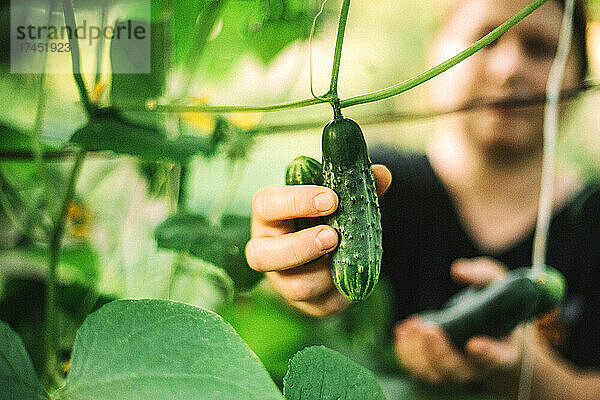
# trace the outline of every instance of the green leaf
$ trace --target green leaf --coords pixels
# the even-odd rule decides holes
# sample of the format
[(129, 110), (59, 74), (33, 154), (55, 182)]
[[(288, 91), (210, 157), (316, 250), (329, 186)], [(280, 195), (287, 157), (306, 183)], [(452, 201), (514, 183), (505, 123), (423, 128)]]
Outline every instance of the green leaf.
[(194, 36), (195, 30), (196, 20), (208, 1), (209, 0), (190, 0), (178, 2), (173, 8), (171, 22), (172, 26), (174, 49), (174, 57), (176, 65), (182, 65), (186, 60)]
[[(170, 59), (168, 49), (168, 37), (165, 24), (161, 23), (154, 23), (150, 25), (151, 39), (151, 72), (148, 74), (112, 74), (111, 95), (111, 102), (130, 102), (134, 100), (145, 100), (163, 95), (166, 79), (166, 74), (169, 67)], [(131, 56), (131, 50), (127, 41), (117, 40), (111, 41), (110, 56), (111, 64), (114, 70), (116, 66), (128, 65), (127, 70), (135, 70), (135, 63), (140, 61)], [(115, 24), (115, 32), (117, 31), (117, 27), (127, 23), (123, 21), (117, 21)], [(138, 26), (142, 26), (143, 21), (133, 21)]]
[(160, 248), (169, 249), (182, 252), (187, 252), (196, 257), (213, 264), (225, 270), (235, 283), (236, 289), (245, 290), (252, 288), (256, 283), (262, 279), (263, 274), (253, 270), (248, 266), (245, 256), (245, 247), (250, 238), (250, 217), (227, 215), (223, 216), (219, 225), (212, 225), (203, 215), (180, 213), (171, 216), (157, 227), (155, 231), (155, 237)]
[(53, 399), (78, 399), (87, 398), (96, 400), (141, 399), (205, 399), (209, 400), (230, 399), (254, 399), (259, 400), (282, 399), (281, 395), (258, 359), (229, 325), (225, 323), (217, 314), (185, 304), (161, 300), (120, 300), (108, 304), (88, 317), (78, 332), (72, 354), (72, 364), (64, 387), (53, 394)]
[(200, 259), (185, 256), (183, 257), (177, 257), (177, 260), (173, 266), (171, 279), (169, 299), (213, 310), (217, 305), (225, 303), (232, 303), (234, 299), (235, 287), (234, 283), (228, 274), (222, 269)]
[(299, 352), (291, 359), (288, 372), (284, 379), (284, 395), (286, 400), (323, 400), (327, 399), (362, 400), (366, 399), (375, 400), (385, 400), (386, 398), (374, 374), (368, 370), (352, 361), (339, 353), (322, 346), (311, 346)]
[(168, 160), (184, 164), (193, 156), (199, 153), (207, 153), (210, 147), (209, 140), (203, 137), (189, 136), (183, 136), (171, 141), (157, 128), (131, 122), (126, 119), (115, 110), (110, 108), (102, 110), (90, 120), (88, 124), (73, 134), (70, 141), (79, 144), (89, 151), (112, 151), (116, 153), (132, 155), (147, 161)]
[(218, 35), (207, 43), (202, 60), (202, 69), (210, 78), (217, 79), (227, 75), (235, 66), (242, 56), (247, 53), (253, 53), (266, 64), (272, 61), (281, 50), (296, 40), (308, 38), (313, 19), (320, 6), (320, 2), (292, 0), (266, 2), (262, 0), (230, 0), (224, 7), (220, 15)]
[(218, 311), (225, 320), (232, 325), (242, 338), (257, 355), (276, 382), (280, 385), (287, 371), (290, 358), (299, 350), (307, 345), (307, 339), (314, 328), (313, 319), (288, 305), (280, 296), (262, 287), (258, 287), (246, 295), (239, 297), (236, 301), (226, 305)]
[(5, 399), (49, 399), (40, 383), (37, 377), (30, 358), (19, 336), (5, 323), (0, 320), (0, 387), (2, 391), (0, 396)]
[[(33, 138), (25, 132), (0, 123), (0, 151), (7, 152), (12, 152), (31, 151), (33, 147)], [(49, 149), (51, 146), (42, 145), (42, 149)]]

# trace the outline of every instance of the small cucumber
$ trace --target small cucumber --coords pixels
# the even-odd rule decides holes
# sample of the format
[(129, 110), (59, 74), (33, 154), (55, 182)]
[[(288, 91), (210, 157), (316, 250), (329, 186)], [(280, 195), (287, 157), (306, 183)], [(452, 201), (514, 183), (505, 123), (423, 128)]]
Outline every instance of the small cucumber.
[(310, 157), (301, 155), (297, 157), (287, 166), (285, 174), (285, 185), (323, 185), (322, 166), (320, 162)]
[(538, 273), (529, 268), (521, 268), (513, 270), (507, 273), (504, 279), (494, 282), (479, 290), (468, 288), (460, 292), (448, 301), (445, 307), (438, 311), (429, 311), (421, 314), (422, 318), (442, 327), (454, 344), (462, 348), (471, 337), (483, 335), (499, 338), (507, 336), (520, 323), (542, 315), (554, 308), (561, 302), (564, 295), (566, 286), (564, 278), (560, 272), (553, 268), (546, 266), (542, 272)]
[(382, 239), (381, 218), (374, 178), (365, 140), (358, 124), (350, 119), (337, 116), (325, 126), (322, 137), (322, 146), (324, 186), (329, 187), (337, 193), (339, 200), (338, 210), (326, 218), (326, 222), (339, 232), (339, 245), (332, 257), (332, 273), (334, 282), (339, 291), (350, 300), (357, 301), (366, 298), (374, 287), (379, 277), (382, 257)]
[[(320, 162), (310, 157), (301, 155), (295, 158), (287, 167), (285, 173), (285, 185), (316, 185), (323, 186), (322, 166)], [(296, 229), (301, 230), (322, 224), (324, 222), (322, 217), (318, 217), (314, 218), (297, 218), (295, 221)]]

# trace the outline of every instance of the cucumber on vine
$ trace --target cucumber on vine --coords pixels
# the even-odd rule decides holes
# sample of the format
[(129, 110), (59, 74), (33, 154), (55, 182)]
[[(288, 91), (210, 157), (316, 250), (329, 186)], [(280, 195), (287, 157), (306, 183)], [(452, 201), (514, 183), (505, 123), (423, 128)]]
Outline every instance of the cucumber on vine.
[(364, 136), (358, 124), (350, 119), (342, 117), (338, 111), (333, 119), (325, 126), (322, 137), (323, 174), (324, 185), (335, 191), (339, 199), (338, 209), (326, 218), (326, 222), (339, 232), (339, 246), (332, 256), (332, 274), (335, 285), (344, 296), (353, 301), (358, 301), (368, 297), (379, 278), (382, 256), (382, 237), (381, 218), (374, 178)]
[(530, 268), (520, 268), (508, 272), (504, 279), (494, 282), (479, 290), (468, 288), (457, 294), (449, 300), (445, 308), (437, 311), (429, 311), (421, 314), (423, 319), (438, 325), (442, 328), (455, 345), (462, 348), (471, 337), (482, 335), (498, 338), (507, 336), (518, 324), (540, 316), (548, 312), (561, 303), (566, 290), (566, 284), (563, 275), (553, 267), (545, 266), (542, 272), (538, 272)]

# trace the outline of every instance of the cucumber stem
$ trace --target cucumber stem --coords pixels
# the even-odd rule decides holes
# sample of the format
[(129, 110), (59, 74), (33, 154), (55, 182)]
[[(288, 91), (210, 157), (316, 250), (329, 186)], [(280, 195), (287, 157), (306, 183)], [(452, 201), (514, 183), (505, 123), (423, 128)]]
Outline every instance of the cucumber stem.
[[(495, 40), (548, 0), (535, 0), (497, 28), (469, 47), (453, 57), (430, 69), (416, 76), (390, 87), (373, 92), (345, 99), (340, 101), (341, 108), (383, 100), (405, 92), (431, 79), (466, 59)], [(148, 101), (141, 105), (131, 104), (116, 106), (123, 111), (144, 111), (176, 113), (187, 112), (221, 113), (242, 112), (254, 112), (258, 111), (269, 112), (287, 109), (292, 109), (325, 103), (327, 100), (313, 98), (273, 105), (259, 106), (200, 106), (182, 105), (179, 101), (165, 104), (157, 104), (147, 108)], [(331, 77), (337, 87), (337, 74)], [(333, 99), (333, 95), (330, 91), (328, 95)], [(335, 66), (334, 60), (334, 68), (339, 69), (339, 65)]]
[(330, 88), (329, 92), (333, 97), (334, 101), (338, 99), (337, 86), (338, 82), (340, 65), (341, 61), (341, 54), (343, 45), (344, 37), (348, 14), (350, 4), (350, 0), (344, 0), (342, 4), (339, 18), (337, 35), (333, 63)]

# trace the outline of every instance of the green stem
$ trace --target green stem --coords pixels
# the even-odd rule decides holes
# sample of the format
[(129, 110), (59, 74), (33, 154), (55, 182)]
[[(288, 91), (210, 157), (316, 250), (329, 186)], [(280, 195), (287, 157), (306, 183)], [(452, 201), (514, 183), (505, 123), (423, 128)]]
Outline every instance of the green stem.
[(335, 102), (338, 98), (337, 83), (338, 85), (339, 72), (341, 60), (341, 56), (347, 20), (350, 4), (350, 0), (344, 0), (342, 4), (339, 18), (337, 35), (334, 56), (329, 94), (333, 95), (333, 99)]
[[(98, 43), (96, 54), (96, 72), (94, 81), (94, 85), (98, 85), (102, 78), (102, 71), (104, 56), (103, 58), (106, 40), (106, 36), (102, 35)], [(101, 26), (107, 26), (108, 18), (108, 0), (102, 0)]]
[(66, 192), (63, 199), (60, 213), (57, 221), (54, 226), (50, 240), (50, 258), (47, 283), (46, 312), (45, 317), (46, 374), (49, 379), (54, 380), (58, 370), (57, 359), (59, 347), (59, 337), (57, 289), (57, 270), (60, 258), (60, 252), (64, 235), (65, 228), (68, 209), (74, 196), (76, 183), (84, 161), (86, 153), (84, 149), (78, 151), (69, 179)]
[[(428, 70), (399, 84), (374, 92), (349, 98), (339, 102), (341, 108), (383, 100), (397, 95), (415, 87), (427, 81), (444, 72), (477, 52), (495, 40), (548, 0), (535, 0), (497, 28), (472, 45), (455, 56)], [(299, 108), (330, 102), (332, 98), (322, 99), (307, 99), (274, 105), (262, 106), (217, 106), (199, 105), (195, 106), (176, 104), (157, 104), (153, 101), (147, 102), (142, 108), (138, 105), (122, 105), (117, 107), (125, 111), (149, 111), (175, 113), (188, 112), (217, 113), (250, 112), (268, 112)]]
[(418, 75), (391, 87), (374, 92), (346, 99), (340, 102), (341, 108), (382, 100), (397, 95), (415, 87), (433, 78), (466, 59), (495, 40), (548, 0), (535, 0), (501, 25), (468, 48), (459, 53), (453, 57), (430, 69)]
[(66, 26), (70, 28), (73, 34), (69, 36), (69, 44), (71, 52), (72, 67), (74, 79), (79, 91), (80, 97), (89, 116), (91, 116), (95, 113), (96, 107), (90, 100), (89, 93), (87, 89), (81, 73), (81, 61), (76, 22), (73, 5), (71, 0), (63, 0), (63, 9)]
[[(32, 240), (40, 242), (47, 240), (47, 237), (42, 237), (37, 235), (32, 227), (29, 227), (26, 221), (27, 217), (33, 215), (32, 211), (27, 206), (24, 201), (20, 198), (17, 192), (8, 182), (0, 172), (0, 206), (4, 209), (5, 213), (14, 226), (18, 229), (26, 236)], [(10, 195), (21, 209), (25, 209), (26, 214), (25, 218), (22, 218), (15, 212), (13, 204), (9, 198)]]
[[(45, 89), (46, 83), (46, 75), (45, 71), (47, 62), (47, 53), (44, 54), (43, 70), (41, 71), (40, 78), (38, 85), (38, 103), (32, 138), (32, 147), (35, 164), (39, 173), (47, 203), (47, 207), (51, 215), (55, 208), (52, 186), (44, 163), (41, 139), (44, 117), (46, 109), (46, 100), (47, 94)], [(56, 7), (56, 0), (52, 0), (48, 12), (48, 26), (50, 26), (52, 21), (52, 14)]]
[(188, 164), (183, 164), (180, 166), (179, 177), (178, 203), (177, 205), (178, 207), (178, 211), (185, 211), (187, 207), (187, 180), (189, 172), (189, 168)]
[(215, 113), (253, 112), (267, 112), (298, 108), (325, 103), (325, 100), (311, 98), (303, 100), (284, 103), (266, 106), (207, 106), (201, 105), (193, 106), (177, 104), (162, 104), (147, 106), (142, 110), (135, 107), (123, 107), (117, 106), (120, 110), (135, 111), (141, 111), (146, 110), (151, 111), (175, 113), (190, 112)]

